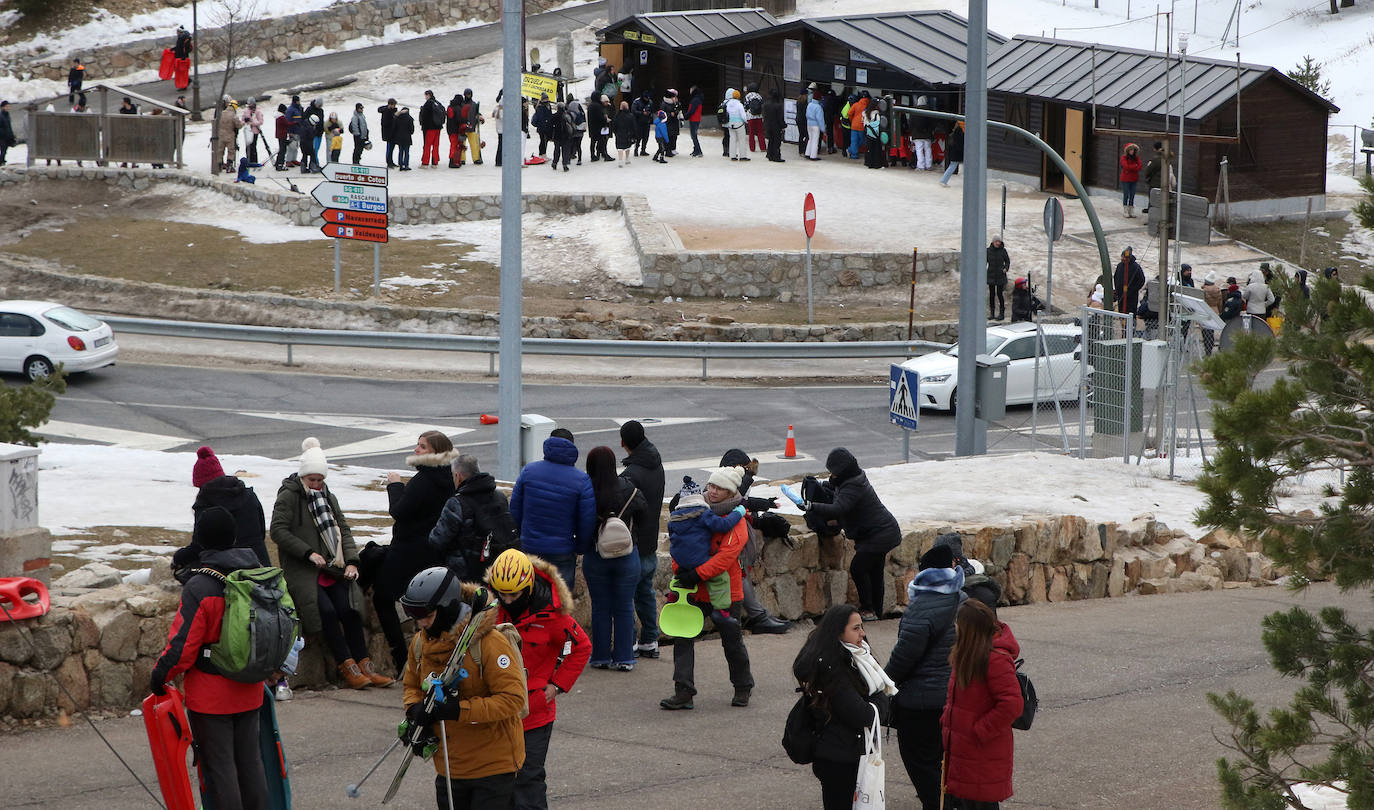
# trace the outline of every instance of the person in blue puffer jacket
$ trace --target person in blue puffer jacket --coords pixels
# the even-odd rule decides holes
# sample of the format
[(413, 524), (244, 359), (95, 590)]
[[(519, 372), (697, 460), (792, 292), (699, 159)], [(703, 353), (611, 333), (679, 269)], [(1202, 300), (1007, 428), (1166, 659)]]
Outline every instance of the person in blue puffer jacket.
[(578, 555), (587, 552), (595, 542), (597, 522), (595, 496), (590, 477), (576, 467), (578, 452), (571, 433), (559, 427), (543, 444), (544, 459), (526, 465), (515, 482), (510, 499), (510, 510), (520, 533), (522, 550), (552, 563), (572, 590)]

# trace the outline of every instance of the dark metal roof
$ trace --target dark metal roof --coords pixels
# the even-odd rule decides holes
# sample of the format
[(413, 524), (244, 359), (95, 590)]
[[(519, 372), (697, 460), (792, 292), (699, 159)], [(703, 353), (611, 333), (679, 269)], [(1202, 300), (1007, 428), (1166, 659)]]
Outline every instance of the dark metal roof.
[(699, 11), (646, 13), (633, 16), (602, 29), (601, 35), (618, 35), (628, 24), (656, 35), (659, 45), (671, 48), (685, 48), (773, 28), (778, 25), (778, 20), (761, 8)]
[[(860, 15), (851, 15), (801, 20), (803, 25), (909, 75), (934, 83), (963, 83), (965, 75), (968, 31), (968, 20), (948, 11), (921, 11)], [(988, 54), (996, 52), (1007, 40), (1004, 36), (988, 31)]]
[[(988, 84), (989, 91), (1032, 96), (1073, 104), (1102, 106), (1157, 115), (1178, 114), (1178, 87), (1181, 77), (1178, 55), (1072, 41), (1019, 36), (989, 57)], [(1188, 57), (1187, 62), (1186, 119), (1203, 119), (1235, 97), (1238, 93), (1266, 76), (1275, 75), (1333, 112), (1339, 108), (1270, 66)]]

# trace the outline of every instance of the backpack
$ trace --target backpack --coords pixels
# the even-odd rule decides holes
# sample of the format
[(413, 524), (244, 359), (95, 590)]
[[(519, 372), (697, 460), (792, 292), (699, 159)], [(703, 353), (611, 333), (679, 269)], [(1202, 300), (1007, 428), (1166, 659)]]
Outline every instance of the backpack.
[(722, 101), (718, 107), (716, 113), (717, 122), (719, 126), (724, 127), (728, 124), (729, 118), (724, 101)]
[(1223, 302), (1219, 315), (1224, 321), (1228, 321), (1237, 317), (1240, 313), (1243, 307), (1243, 298), (1238, 294), (1229, 294)]
[(785, 722), (781, 744), (791, 761), (797, 764), (809, 764), (814, 761), (817, 742), (820, 734), (810, 710), (807, 693), (803, 692), (789, 712)]
[(296, 608), (287, 588), (282, 569), (275, 567), (260, 567), (233, 571), (226, 575), (212, 569), (202, 568), (197, 571), (218, 578), (224, 585), (225, 606), (219, 640), (209, 647), (209, 661), (221, 675), (232, 680), (247, 683), (262, 682), (280, 669), (292, 650), (298, 635), (299, 620)]
[(761, 115), (763, 108), (763, 101), (760, 95), (753, 94), (745, 103), (747, 112), (756, 116)]
[(469, 496), (460, 494), (459, 501), (463, 507), (464, 523), (476, 539), (478, 551), (477, 560), (484, 564), (489, 562), (506, 550), (519, 547), (519, 531), (504, 499), (492, 496), (484, 501), (477, 501)]
[(1030, 730), (1038, 707), (1038, 700), (1035, 688), (1030, 678), (1020, 670), (1024, 662), (1024, 659), (1016, 659), (1015, 664), (1017, 678), (1023, 699), (1023, 710), (1020, 716), (1013, 720), (1011, 725), (1013, 729), (1022, 730)]
[[(834, 485), (828, 480), (822, 483), (813, 476), (806, 476), (802, 482), (801, 493), (804, 500), (813, 503), (832, 503), (834, 499)], [(837, 526), (830, 525), (830, 521), (808, 510), (805, 515), (804, 521), (807, 527), (820, 536), (836, 536), (840, 530)]]
[[(520, 675), (522, 686), (522, 693), (525, 695), (520, 715), (521, 719), (527, 718), (530, 712), (527, 683), (527, 675), (521, 651), (522, 639), (517, 629), (512, 623), (503, 622), (496, 625), (494, 629), (504, 635), (514, 649), (514, 659), (513, 663)], [(479, 672), (484, 674), (481, 647), (481, 639), (475, 637), (470, 644), (468, 651), (477, 666)]]
[(638, 491), (637, 486), (618, 514), (606, 518), (597, 530), (596, 551), (602, 558), (613, 559), (629, 555), (635, 548), (634, 538), (629, 526), (623, 521), (623, 516), (630, 506)]

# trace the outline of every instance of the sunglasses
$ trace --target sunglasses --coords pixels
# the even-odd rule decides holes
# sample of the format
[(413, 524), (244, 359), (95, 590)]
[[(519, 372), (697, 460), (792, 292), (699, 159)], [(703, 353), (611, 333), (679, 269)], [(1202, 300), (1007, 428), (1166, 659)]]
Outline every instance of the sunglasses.
[(435, 612), (434, 608), (425, 606), (414, 606), (402, 604), (402, 608), (404, 613), (411, 618), (417, 620), (427, 618)]

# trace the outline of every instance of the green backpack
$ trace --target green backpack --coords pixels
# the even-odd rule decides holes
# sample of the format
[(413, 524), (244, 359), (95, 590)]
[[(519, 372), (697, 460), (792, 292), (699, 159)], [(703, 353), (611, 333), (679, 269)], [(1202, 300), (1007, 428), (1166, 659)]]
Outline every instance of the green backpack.
[(221, 675), (235, 681), (250, 683), (263, 681), (279, 670), (294, 646), (298, 633), (299, 622), (297, 610), (287, 588), (282, 569), (275, 567), (234, 570), (227, 576), (211, 569), (198, 569), (223, 581), (225, 607), (219, 640), (210, 646), (209, 661)]

